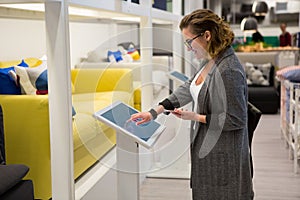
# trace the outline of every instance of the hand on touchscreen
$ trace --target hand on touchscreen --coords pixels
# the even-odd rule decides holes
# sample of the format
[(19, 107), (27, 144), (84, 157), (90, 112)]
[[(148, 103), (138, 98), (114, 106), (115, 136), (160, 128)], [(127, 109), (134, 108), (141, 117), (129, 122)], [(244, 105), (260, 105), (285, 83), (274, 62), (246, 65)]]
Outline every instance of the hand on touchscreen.
[(152, 117), (150, 113), (148, 112), (138, 112), (140, 113), (136, 113), (130, 116), (132, 117), (128, 120), (136, 122), (136, 125), (140, 125), (145, 123), (151, 121)]

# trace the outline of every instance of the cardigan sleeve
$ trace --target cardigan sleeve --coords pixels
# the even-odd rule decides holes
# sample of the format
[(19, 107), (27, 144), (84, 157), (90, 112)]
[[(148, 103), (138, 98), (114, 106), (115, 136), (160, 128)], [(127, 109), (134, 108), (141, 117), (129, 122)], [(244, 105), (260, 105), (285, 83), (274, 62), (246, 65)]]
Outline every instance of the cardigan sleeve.
[(159, 103), (161, 106), (162, 104), (164, 108), (167, 109), (173, 110), (174, 108), (178, 108), (183, 106), (187, 104), (193, 100), (193, 99), (190, 93), (190, 85), (193, 78), (187, 81), (176, 89), (171, 95)]

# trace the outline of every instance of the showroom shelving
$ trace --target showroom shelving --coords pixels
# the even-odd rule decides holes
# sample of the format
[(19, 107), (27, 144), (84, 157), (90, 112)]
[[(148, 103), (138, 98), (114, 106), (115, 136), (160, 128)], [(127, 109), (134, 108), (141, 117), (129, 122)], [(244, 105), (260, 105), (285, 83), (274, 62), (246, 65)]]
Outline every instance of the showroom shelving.
[[(70, 66), (70, 59), (69, 18), (69, 10), (71, 7), (87, 9), (110, 14), (111, 16), (132, 17), (137, 17), (140, 24), (140, 28), (152, 27), (152, 23), (156, 20), (174, 25), (174, 32), (178, 32), (177, 28), (181, 15), (176, 13), (181, 13), (181, 1), (177, 0), (173, 0), (173, 7), (178, 9), (173, 9), (173, 13), (152, 8), (152, 0), (144, 0), (139, 4), (131, 3), (130, 1), (112, 0), (68, 0), (70, 1), (58, 0), (0, 0), (0, 6), (6, 4), (22, 4), (37, 3), (45, 5), (45, 12), (41, 11), (24, 11), (10, 9), (5, 13), (7, 18), (19, 18), (18, 13), (24, 13), (25, 19), (30, 17), (34, 18), (37, 13), (44, 12), (40, 16), (44, 17), (46, 26), (46, 31), (48, 66), (49, 96), (50, 124), (52, 184), (52, 199), (75, 199), (73, 171), (73, 148), (71, 106), (71, 93), (70, 70), (68, 66)], [(140, 34), (140, 43), (141, 47), (151, 47), (153, 38), (151, 30), (144, 29)], [(152, 50), (148, 48), (141, 48), (142, 62), (151, 63), (152, 55)], [(151, 81), (151, 67), (147, 70), (144, 70), (141, 78), (142, 83)], [(152, 98), (143, 98), (142, 95), (144, 109), (150, 107), (152, 103)], [(182, 46), (178, 45), (173, 45), (173, 49), (179, 57), (183, 57), (179, 54), (182, 52)], [(152, 93), (152, 88), (146, 88), (142, 91), (144, 96)], [(178, 61), (181, 65), (180, 59), (174, 59), (174, 63)], [(175, 39), (174, 33), (173, 38), (173, 44)], [(69, 134), (58, 134), (63, 132)]]
[(292, 155), (291, 158), (293, 159), (294, 163), (294, 172), (297, 173), (299, 172), (298, 161), (300, 158), (300, 148), (299, 143), (300, 145), (300, 132), (299, 128), (300, 124), (299, 120), (300, 120), (299, 116), (300, 112), (300, 106), (299, 102), (300, 94), (300, 84), (298, 83), (294, 83), (290, 82), (290, 113), (289, 111), (290, 117), (289, 116), (290, 121), (289, 123), (290, 135), (290, 146)]
[(300, 157), (300, 117), (299, 119), (300, 111), (300, 83), (294, 83), (287, 80), (282, 80), (281, 83), (281, 132), (289, 150), (289, 157), (293, 160), (294, 166), (294, 173), (299, 173), (299, 164), (298, 164)]

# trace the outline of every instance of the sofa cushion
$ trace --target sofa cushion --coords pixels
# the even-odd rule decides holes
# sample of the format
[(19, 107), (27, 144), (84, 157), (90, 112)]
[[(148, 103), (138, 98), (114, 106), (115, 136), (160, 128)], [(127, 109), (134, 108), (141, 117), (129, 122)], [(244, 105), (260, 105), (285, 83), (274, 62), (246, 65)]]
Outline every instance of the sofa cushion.
[(245, 70), (247, 78), (247, 84), (255, 86), (255, 85), (260, 86), (270, 86), (274, 85), (274, 67), (271, 63), (259, 64), (255, 64), (248, 62), (247, 61), (244, 65)]
[(283, 68), (277, 71), (276, 74), (279, 78), (288, 80), (292, 82), (300, 82), (300, 65), (296, 66), (291, 66)]
[(12, 164), (10, 165), (0, 165), (0, 195), (1, 195), (14, 186), (23, 179), (24, 176), (28, 173), (29, 169), (27, 166), (20, 164)]

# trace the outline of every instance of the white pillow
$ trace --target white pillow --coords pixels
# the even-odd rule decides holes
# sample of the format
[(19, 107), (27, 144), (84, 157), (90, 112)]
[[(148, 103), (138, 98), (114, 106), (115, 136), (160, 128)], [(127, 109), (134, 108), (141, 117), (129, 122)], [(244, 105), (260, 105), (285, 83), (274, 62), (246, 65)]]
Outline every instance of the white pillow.
[(17, 75), (20, 79), (20, 83), (21, 87), (25, 94), (31, 95), (35, 95), (36, 93), (36, 88), (34, 87), (33, 86), (30, 80), (26, 69), (28, 68), (18, 66), (14, 66), (15, 71)]

